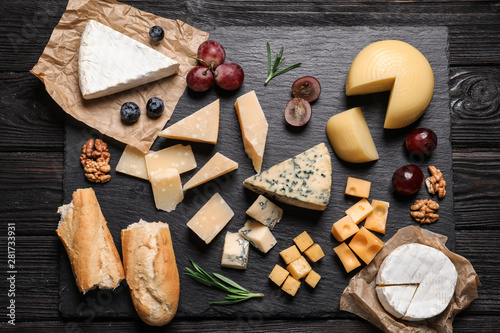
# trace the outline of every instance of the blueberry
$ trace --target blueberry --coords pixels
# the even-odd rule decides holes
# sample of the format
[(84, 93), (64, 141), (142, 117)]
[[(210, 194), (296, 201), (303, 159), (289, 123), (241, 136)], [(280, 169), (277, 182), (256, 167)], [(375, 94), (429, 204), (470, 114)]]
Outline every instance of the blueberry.
[(150, 99), (149, 99), (147, 103), (146, 108), (148, 116), (153, 117), (151, 118), (156, 118), (160, 117), (164, 109), (164, 103), (161, 98), (154, 97)]
[(154, 26), (150, 28), (149, 33), (150, 37), (155, 41), (159, 42), (160, 41), (164, 38), (164, 31), (162, 27), (158, 26)]
[(122, 121), (128, 124), (131, 124), (136, 122), (139, 118), (141, 112), (137, 104), (136, 104), (132, 102), (127, 102), (122, 105), (120, 112)]

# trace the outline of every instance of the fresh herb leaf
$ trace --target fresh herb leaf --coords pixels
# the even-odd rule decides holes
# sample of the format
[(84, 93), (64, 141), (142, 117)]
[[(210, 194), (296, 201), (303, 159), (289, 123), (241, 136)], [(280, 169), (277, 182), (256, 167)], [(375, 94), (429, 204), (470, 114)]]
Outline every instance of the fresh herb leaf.
[(274, 62), (272, 66), (271, 65), (271, 51), (269, 42), (267, 42), (267, 46), (268, 66), (268, 76), (264, 84), (267, 85), (268, 82), (275, 77), (285, 73), (295, 68), (299, 67), (302, 63), (297, 63), (286, 68), (278, 72), (275, 72), (279, 69), (278, 68), (283, 62), (285, 58), (283, 56), (284, 49), (282, 46), (280, 52), (277, 53)]
[[(184, 274), (189, 276), (198, 282), (206, 286), (223, 290), (229, 293), (225, 298), (225, 301), (212, 302), (209, 304), (220, 305), (225, 305), (232, 304), (247, 300), (256, 297), (261, 297), (265, 295), (261, 293), (252, 293), (234, 281), (218, 273), (213, 273), (214, 278), (204, 270), (192, 260), (190, 258), (190, 261), (194, 268), (194, 270), (185, 266), (186, 273), (185, 271)], [(215, 279), (216, 277), (224, 283), (222, 283)]]

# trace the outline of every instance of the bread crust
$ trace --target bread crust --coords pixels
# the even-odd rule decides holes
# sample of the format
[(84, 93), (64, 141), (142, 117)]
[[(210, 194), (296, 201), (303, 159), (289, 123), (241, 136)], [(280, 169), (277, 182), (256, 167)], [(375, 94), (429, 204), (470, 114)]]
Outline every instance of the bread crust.
[(73, 199), (70, 204), (59, 207), (58, 211), (61, 215), (61, 221), (56, 232), (62, 242), (70, 260), (78, 289), (85, 294), (89, 290), (96, 288), (115, 289), (125, 277), (122, 263), (114, 242), (92, 187), (86, 189), (77, 189), (73, 194)]
[(126, 279), (130, 290), (134, 306), (141, 319), (150, 326), (164, 326), (174, 318), (178, 307), (180, 283), (171, 236), (168, 224), (160, 222), (150, 222), (140, 221), (121, 231), (123, 259)]

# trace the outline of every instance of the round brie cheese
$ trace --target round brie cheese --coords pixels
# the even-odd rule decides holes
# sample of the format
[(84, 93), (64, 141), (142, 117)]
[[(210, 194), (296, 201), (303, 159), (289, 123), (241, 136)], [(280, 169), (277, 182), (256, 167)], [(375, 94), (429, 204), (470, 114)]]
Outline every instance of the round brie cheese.
[(422, 244), (412, 243), (399, 246), (387, 256), (380, 267), (376, 280), (376, 292), (382, 306), (394, 317), (409, 321), (419, 321), (431, 318), (440, 314), (446, 309), (453, 297), (458, 276), (455, 266), (444, 253), (434, 248)]

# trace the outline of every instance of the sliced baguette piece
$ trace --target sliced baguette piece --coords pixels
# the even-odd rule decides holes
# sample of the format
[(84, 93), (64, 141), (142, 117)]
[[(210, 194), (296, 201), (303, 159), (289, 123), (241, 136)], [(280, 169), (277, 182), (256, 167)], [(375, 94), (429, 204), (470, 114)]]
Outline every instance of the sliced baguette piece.
[(58, 212), (62, 215), (56, 232), (62, 242), (70, 260), (78, 289), (85, 294), (89, 290), (96, 288), (107, 289), (115, 289), (125, 277), (122, 263), (110, 232), (97, 200), (95, 193), (92, 188), (78, 189), (73, 193), (73, 200), (68, 204), (59, 207)]
[(168, 224), (161, 222), (146, 222), (141, 220), (137, 223), (131, 224), (121, 232), (123, 259), (126, 279), (130, 290), (134, 306), (141, 319), (150, 326), (163, 326), (170, 322), (176, 314), (179, 298), (180, 287), (179, 276), (174, 253), (171, 236)]

